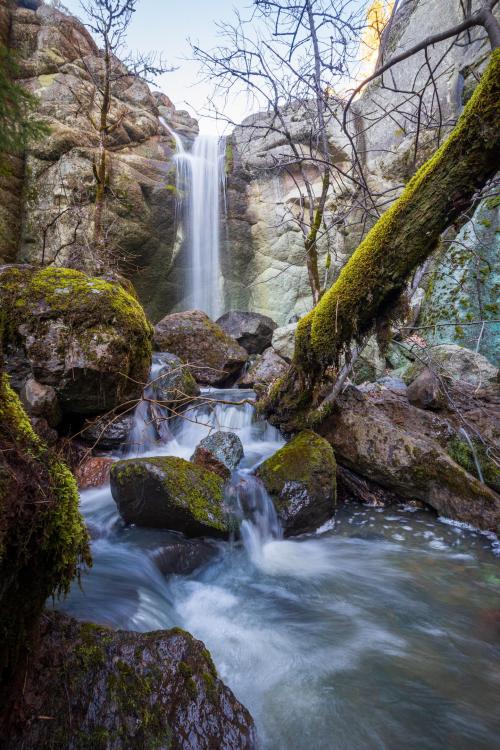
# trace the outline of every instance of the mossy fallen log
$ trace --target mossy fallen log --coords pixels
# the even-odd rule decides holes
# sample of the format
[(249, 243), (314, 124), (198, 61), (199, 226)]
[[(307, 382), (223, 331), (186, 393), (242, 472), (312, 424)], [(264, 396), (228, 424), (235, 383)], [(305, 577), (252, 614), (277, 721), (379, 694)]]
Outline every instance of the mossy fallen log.
[(311, 312), (300, 321), (297, 329), (294, 364), (301, 376), (316, 383), (328, 366), (338, 366), (341, 356), (347, 352), (353, 340), (360, 341), (374, 323), (398, 298), (411, 272), (425, 260), (436, 246), (442, 232), (453, 223), (470, 204), (475, 194), (500, 167), (500, 48), (493, 51), (487, 68), (451, 134), (430, 160), (423, 165), (409, 182), (401, 195), (377, 222), (343, 268), (337, 280)]

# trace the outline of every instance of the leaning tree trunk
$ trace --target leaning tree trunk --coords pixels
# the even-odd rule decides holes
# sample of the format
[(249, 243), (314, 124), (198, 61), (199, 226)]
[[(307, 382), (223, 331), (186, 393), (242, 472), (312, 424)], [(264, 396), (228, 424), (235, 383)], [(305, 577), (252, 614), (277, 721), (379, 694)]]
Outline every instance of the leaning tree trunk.
[(296, 335), (294, 364), (299, 376), (309, 384), (318, 382), (327, 367), (338, 364), (342, 354), (347, 352), (352, 341), (360, 339), (400, 294), (410, 273), (427, 258), (435, 247), (442, 232), (468, 207), (474, 195), (500, 167), (500, 48), (492, 52), (487, 69), (449, 137), (429, 161), (422, 166), (408, 184), (401, 195), (377, 222), (343, 268), (337, 280), (311, 312), (300, 321)]

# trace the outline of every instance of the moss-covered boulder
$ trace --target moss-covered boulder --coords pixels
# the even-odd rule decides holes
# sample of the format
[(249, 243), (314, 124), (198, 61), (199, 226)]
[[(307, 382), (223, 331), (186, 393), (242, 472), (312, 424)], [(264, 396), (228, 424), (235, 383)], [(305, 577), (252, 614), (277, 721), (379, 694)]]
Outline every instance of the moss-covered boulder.
[(0, 269), (0, 304), (6, 312), (4, 335), (7, 366), (16, 376), (16, 386), (21, 387), (23, 378), (34, 377), (38, 383), (54, 387), (63, 413), (94, 414), (105, 412), (140, 396), (150, 368), (152, 343), (152, 329), (139, 303), (119, 284), (88, 276), (78, 271), (53, 267), (38, 269), (28, 266), (5, 266)]
[(307, 430), (301, 432), (259, 467), (258, 474), (272, 498), (287, 535), (293, 535), (316, 529), (333, 515), (336, 502), (336, 463), (333, 449), (326, 440), (312, 431)]
[(67, 466), (52, 453), (34, 432), (18, 397), (10, 387), (7, 376), (0, 374), (0, 667), (0, 724), (16, 694), (16, 678), (23, 674), (24, 661), (32, 645), (33, 634), (46, 599), (67, 592), (71, 582), (85, 563), (90, 564), (87, 532), (78, 508), (78, 494), (75, 480)]
[(226, 537), (230, 533), (224, 507), (224, 482), (222, 478), (202, 467), (180, 458), (168, 456), (164, 457), (141, 458), (118, 461), (111, 467), (111, 491), (119, 511), (125, 522), (148, 527), (169, 529), (183, 532), (189, 536), (204, 536)]
[(173, 353), (182, 359), (189, 367), (192, 374), (198, 382), (210, 385), (219, 385), (234, 379), (248, 359), (248, 353), (232, 338), (228, 335), (203, 312), (195, 310), (167, 315), (155, 326), (154, 343), (157, 350)]
[(200, 393), (200, 388), (190, 372), (188, 366), (184, 364), (178, 356), (164, 352), (155, 356), (160, 367), (154, 378), (151, 387), (154, 398), (167, 408), (174, 411), (181, 410), (190, 404)]
[(219, 678), (209, 653), (203, 644), (184, 631), (177, 629), (144, 633), (116, 631), (77, 621), (57, 613), (47, 613), (43, 620), (40, 647), (28, 665), (20, 709), (24, 720), (13, 727), (10, 738), (2, 747), (9, 750), (52, 748), (60, 750), (185, 750), (218, 748), (224, 750), (249, 749), (255, 747), (255, 730), (251, 716)]

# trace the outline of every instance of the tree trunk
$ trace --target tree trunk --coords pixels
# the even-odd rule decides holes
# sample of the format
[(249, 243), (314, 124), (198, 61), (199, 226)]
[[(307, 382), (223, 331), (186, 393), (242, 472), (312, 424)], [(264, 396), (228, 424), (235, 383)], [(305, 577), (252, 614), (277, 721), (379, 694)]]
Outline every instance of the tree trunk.
[(500, 49), (493, 51), (487, 69), (451, 134), (430, 160), (421, 167), (408, 184), (401, 195), (377, 222), (343, 268), (337, 280), (311, 312), (300, 321), (297, 331), (294, 363), (301, 377), (310, 383), (318, 382), (327, 367), (338, 364), (342, 354), (348, 352), (351, 342), (360, 339), (371, 327), (375, 319), (383, 314), (397, 298), (411, 272), (425, 260), (435, 248), (441, 234), (470, 204), (474, 195), (500, 167)]
[(105, 246), (104, 227), (104, 213), (106, 197), (107, 167), (106, 141), (108, 129), (108, 118), (111, 102), (111, 57), (107, 45), (105, 49), (104, 68), (105, 66), (104, 77), (103, 96), (100, 113), (99, 134), (99, 147), (98, 151), (97, 164), (94, 171), (96, 180), (96, 190), (94, 224), (94, 245), (97, 256), (98, 263), (102, 262), (104, 255)]

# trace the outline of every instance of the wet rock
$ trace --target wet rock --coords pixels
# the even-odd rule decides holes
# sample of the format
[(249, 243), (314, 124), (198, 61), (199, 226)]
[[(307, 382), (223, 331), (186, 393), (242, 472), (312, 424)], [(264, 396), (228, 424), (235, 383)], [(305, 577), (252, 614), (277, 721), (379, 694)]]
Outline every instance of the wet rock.
[[(234, 433), (222, 431), (217, 431), (211, 433), (201, 440), (196, 450), (203, 449), (211, 453), (216, 460), (220, 462), (231, 471), (235, 469), (243, 457), (244, 453), (243, 446), (239, 437)], [(195, 453), (191, 460), (194, 460)]]
[(366, 505), (374, 507), (387, 507), (393, 505), (407, 505), (411, 502), (416, 503), (419, 501), (413, 501), (405, 500), (395, 493), (365, 478), (361, 477), (354, 472), (342, 466), (337, 466), (337, 496), (339, 502), (360, 502)]
[(86, 443), (102, 450), (118, 450), (123, 448), (127, 445), (132, 428), (134, 419), (132, 414), (124, 414), (126, 415), (108, 416), (95, 420), (87, 420), (84, 425), (83, 429), (80, 436)]
[(297, 323), (292, 323), (275, 329), (272, 339), (272, 346), (276, 353), (289, 363), (293, 359), (295, 347), (295, 334), (297, 326)]
[(475, 388), (487, 387), (498, 382), (498, 368), (494, 367), (484, 356), (466, 348), (453, 344), (443, 344), (431, 347), (420, 354), (419, 360), (415, 361), (405, 372), (403, 376), (406, 383), (411, 383), (426, 368), (436, 371), (443, 377), (452, 382), (459, 382), (467, 386), (471, 386)]
[(109, 458), (90, 456), (82, 461), (74, 472), (79, 489), (83, 490), (85, 489), (99, 487), (105, 484), (109, 481), (110, 471), (113, 460)]
[(444, 404), (445, 400), (438, 377), (430, 370), (426, 368), (413, 381), (407, 389), (407, 396), (409, 401), (412, 405), (422, 409), (439, 410)]
[(331, 445), (323, 438), (311, 431), (303, 431), (260, 466), (256, 472), (272, 498), (286, 534), (293, 535), (316, 529), (333, 515), (336, 502), (336, 461)]
[(226, 333), (234, 339), (250, 354), (260, 354), (271, 345), (273, 331), (277, 328), (277, 324), (269, 317), (255, 312), (231, 311), (221, 316), (216, 322), (222, 329)]
[(5, 750), (57, 747), (74, 750), (82, 746), (79, 738), (84, 737), (86, 747), (112, 747), (116, 750), (129, 750), (133, 748), (168, 748), (172, 750), (249, 749), (255, 746), (255, 730), (251, 716), (219, 678), (209, 653), (203, 643), (179, 629), (141, 633), (117, 631), (89, 623), (82, 623), (52, 611), (43, 617), (37, 652), (31, 656), (24, 680), (21, 714), (24, 720), (16, 725)]
[(0, 269), (0, 302), (9, 319), (6, 356), (12, 351), (18, 356), (21, 351), (33, 377), (40, 385), (53, 387), (63, 414), (98, 414), (114, 409), (123, 403), (139, 398), (150, 367), (152, 330), (139, 303), (118, 284), (109, 283), (70, 269), (52, 267), (37, 269), (30, 266), (5, 266)]
[(211, 451), (198, 445), (191, 459), (192, 462), (208, 470), (213, 472), (225, 480), (229, 479), (231, 475), (231, 472), (224, 463), (217, 459)]
[(190, 404), (192, 398), (200, 395), (200, 388), (191, 374), (188, 368), (175, 354), (163, 353), (158, 356), (162, 364), (161, 370), (157, 373), (152, 384), (152, 391), (155, 398), (168, 408), (174, 410), (178, 410)]
[(56, 392), (52, 386), (39, 383), (33, 378), (28, 378), (24, 384), (20, 394), (22, 402), (30, 416), (44, 418), (51, 427), (56, 427), (59, 423), (61, 419), (61, 412)]
[(214, 546), (199, 540), (180, 540), (178, 541), (172, 541), (160, 547), (151, 553), (151, 557), (163, 575), (169, 575), (174, 574), (183, 575), (187, 575), (211, 561), (217, 554), (217, 550)]
[(230, 531), (224, 508), (224, 482), (220, 477), (202, 467), (180, 458), (168, 456), (168, 457), (141, 458), (118, 461), (111, 468), (111, 491), (120, 513), (125, 522), (147, 527), (170, 529), (183, 532), (188, 536), (204, 536), (226, 537)]
[(154, 341), (157, 350), (170, 352), (181, 358), (189, 367), (190, 372), (198, 382), (210, 385), (220, 385), (234, 379), (248, 359), (248, 354), (235, 340), (230, 337), (203, 312), (193, 310), (166, 316), (155, 326)]
[[(407, 500), (420, 500), (433, 507), (439, 514), (453, 519), (467, 522), (481, 529), (496, 529), (500, 523), (500, 498), (495, 492), (472, 475), (454, 460), (447, 450), (447, 446), (459, 430), (461, 420), (450, 412), (436, 413), (416, 408), (404, 397), (383, 388), (366, 394), (353, 386), (348, 386), (338, 398), (336, 407), (317, 429), (332, 445), (339, 463), (362, 477), (374, 482)], [(477, 408), (473, 403), (464, 403), (463, 416), (469, 422), (481, 426), (483, 435), (494, 435), (492, 415), (489, 426), (484, 423), (484, 409)]]
[(269, 387), (278, 377), (282, 377), (289, 368), (289, 364), (281, 357), (277, 353), (271, 346), (264, 353), (258, 357), (243, 376), (238, 380), (238, 386), (244, 388), (253, 388), (259, 393), (266, 391)]

